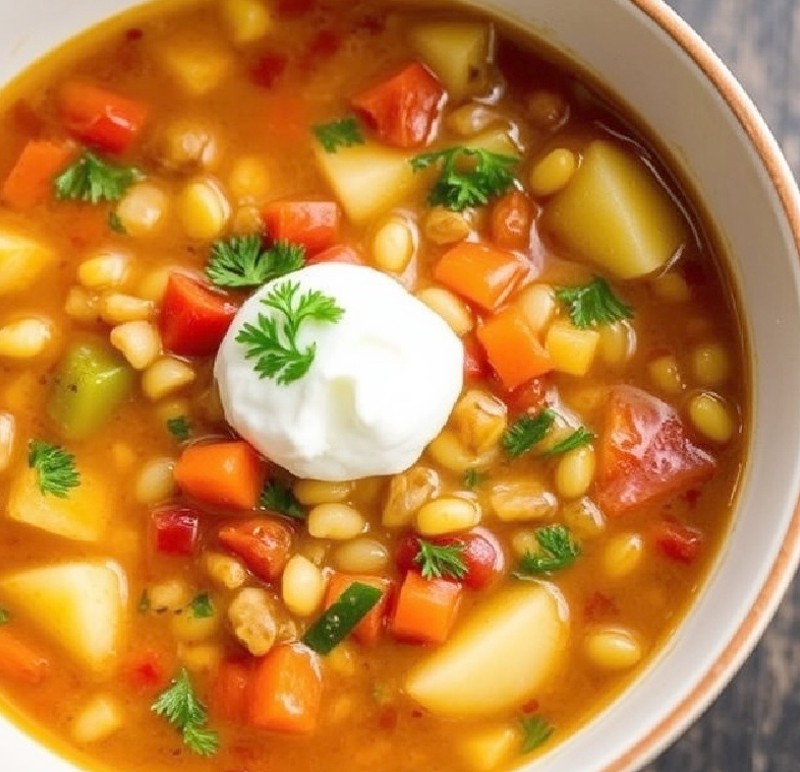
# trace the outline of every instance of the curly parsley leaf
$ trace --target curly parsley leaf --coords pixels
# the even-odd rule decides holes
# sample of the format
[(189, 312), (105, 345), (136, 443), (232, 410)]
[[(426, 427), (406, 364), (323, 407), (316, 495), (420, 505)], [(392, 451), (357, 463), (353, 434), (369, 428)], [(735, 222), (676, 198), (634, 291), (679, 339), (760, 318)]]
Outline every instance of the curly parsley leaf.
[(564, 569), (572, 564), (581, 553), (580, 547), (574, 540), (571, 533), (567, 527), (558, 524), (539, 528), (533, 531), (539, 547), (535, 553), (526, 552), (520, 560), (518, 568), (513, 575), (518, 578), (525, 578)]
[(576, 287), (563, 288), (556, 291), (557, 298), (567, 306), (572, 323), (581, 330), (593, 326), (609, 324), (634, 317), (631, 307), (615, 296), (607, 281), (601, 277), (596, 277), (589, 284)]
[(245, 323), (235, 340), (246, 348), (245, 359), (255, 359), (255, 370), (261, 378), (271, 378), (281, 385), (291, 384), (305, 376), (313, 363), (316, 353), (316, 344), (312, 343), (301, 349), (297, 340), (299, 330), (305, 321), (313, 321), (319, 324), (334, 324), (340, 321), (345, 312), (336, 303), (336, 299), (317, 290), (309, 290), (301, 295), (299, 282), (286, 281), (276, 286), (260, 301), (264, 306), (276, 312), (278, 316), (259, 314), (255, 323)]
[(545, 452), (545, 456), (550, 457), (562, 454), (591, 443), (595, 439), (595, 435), (582, 426), (566, 437), (558, 442)]
[(319, 142), (327, 153), (334, 153), (341, 147), (349, 147), (364, 144), (365, 141), (356, 117), (350, 116), (337, 121), (314, 125), (312, 131)]
[(177, 416), (177, 417), (166, 420), (166, 427), (170, 434), (179, 442), (186, 442), (191, 436), (191, 426), (186, 416)]
[(114, 202), (120, 200), (130, 186), (144, 177), (137, 168), (129, 166), (121, 166), (105, 161), (86, 149), (79, 158), (54, 180), (55, 197), (59, 200), (76, 200), (96, 204), (102, 201)]
[(261, 494), (259, 503), (263, 508), (278, 512), (288, 517), (299, 520), (304, 520), (307, 514), (305, 510), (294, 495), (290, 487), (276, 480), (268, 481)]
[(529, 451), (537, 444), (543, 440), (553, 426), (556, 416), (555, 412), (549, 409), (545, 409), (533, 416), (526, 415), (516, 420), (504, 433), (501, 441), (504, 448), (511, 457), (518, 457)]
[(416, 172), (440, 163), (440, 175), (430, 192), (427, 200), (430, 205), (442, 205), (451, 210), (460, 212), (470, 207), (487, 204), (491, 197), (502, 195), (515, 183), (514, 167), (519, 163), (519, 157), (501, 154), (481, 149), (459, 146), (444, 150), (418, 155), (409, 161)]
[(190, 609), (192, 617), (198, 619), (204, 619), (213, 617), (215, 612), (214, 604), (208, 592), (197, 595), (190, 604)]
[(193, 752), (202, 756), (209, 756), (215, 754), (219, 747), (219, 739), (217, 733), (206, 728), (207, 714), (205, 707), (199, 700), (195, 693), (187, 671), (184, 667), (170, 687), (157, 698), (151, 708), (156, 715), (167, 719), (181, 734), (185, 745)]
[(219, 287), (236, 288), (247, 288), (258, 287), (269, 281), (298, 270), (305, 265), (305, 248), (301, 245), (293, 244), (286, 241), (278, 241), (268, 249), (264, 249), (261, 237), (257, 233), (244, 236), (235, 236), (223, 241), (217, 241), (212, 247), (211, 253), (205, 272), (210, 281)]
[(443, 578), (463, 579), (469, 570), (464, 560), (465, 545), (456, 543), (449, 545), (437, 545), (423, 539), (418, 539), (418, 552), (413, 562), (421, 568), (421, 575), (424, 579)]
[(523, 755), (531, 752), (545, 743), (554, 732), (554, 728), (549, 724), (540, 716), (523, 717), (520, 721), (520, 725), (523, 735), (520, 751)]
[(75, 457), (57, 445), (38, 440), (31, 440), (29, 444), (28, 461), (28, 466), (36, 472), (39, 489), (44, 496), (48, 494), (61, 498), (66, 498), (70, 490), (80, 485), (80, 476), (75, 465)]

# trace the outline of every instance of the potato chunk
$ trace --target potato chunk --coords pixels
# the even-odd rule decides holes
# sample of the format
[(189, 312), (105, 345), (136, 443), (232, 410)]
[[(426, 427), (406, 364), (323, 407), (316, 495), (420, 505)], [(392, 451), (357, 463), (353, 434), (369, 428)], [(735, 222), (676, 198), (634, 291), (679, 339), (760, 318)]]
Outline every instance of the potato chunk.
[(628, 279), (647, 275), (664, 266), (687, 241), (687, 226), (678, 208), (652, 172), (629, 152), (607, 141), (594, 141), (586, 148), (581, 165), (566, 188), (546, 205), (542, 218), (543, 224), (575, 258), (583, 259), (620, 278)]
[(522, 582), (500, 592), (473, 611), (447, 643), (410, 671), (405, 684), (406, 692), (434, 715), (455, 718), (477, 718), (488, 717), (522, 704), (533, 696), (553, 674), (565, 650), (567, 627), (555, 591), (542, 584)]
[(32, 287), (45, 268), (54, 263), (57, 256), (50, 247), (40, 241), (22, 234), (12, 227), (0, 223), (0, 296), (26, 290)]
[(125, 623), (126, 583), (122, 569), (116, 563), (99, 561), (83, 561), (45, 566), (7, 574), (0, 579), (0, 598), (17, 616), (26, 617), (78, 662), (92, 672), (103, 673), (112, 668), (119, 653)]
[(11, 486), (7, 508), (8, 518), (72, 540), (87, 542), (97, 542), (106, 534), (109, 518), (110, 508), (104, 485), (85, 470), (81, 470), (81, 484), (70, 491), (66, 497), (61, 498), (48, 494), (43, 494), (39, 488), (37, 475), (34, 469), (25, 468), (14, 480)]
[(487, 89), (489, 82), (488, 68), (493, 56), (494, 33), (491, 25), (480, 22), (450, 21), (435, 21), (415, 25), (409, 32), (409, 40), (412, 47), (443, 83), (452, 101), (458, 102), (469, 96), (482, 93)]

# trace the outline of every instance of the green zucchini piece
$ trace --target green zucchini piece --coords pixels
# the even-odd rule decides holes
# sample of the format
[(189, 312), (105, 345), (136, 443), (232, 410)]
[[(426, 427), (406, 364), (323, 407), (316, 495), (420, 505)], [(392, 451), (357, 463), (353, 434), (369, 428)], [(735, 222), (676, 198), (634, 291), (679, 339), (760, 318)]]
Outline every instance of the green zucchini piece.
[(348, 635), (379, 601), (384, 590), (355, 581), (341, 595), (337, 601), (328, 608), (306, 632), (302, 642), (321, 655), (327, 655)]

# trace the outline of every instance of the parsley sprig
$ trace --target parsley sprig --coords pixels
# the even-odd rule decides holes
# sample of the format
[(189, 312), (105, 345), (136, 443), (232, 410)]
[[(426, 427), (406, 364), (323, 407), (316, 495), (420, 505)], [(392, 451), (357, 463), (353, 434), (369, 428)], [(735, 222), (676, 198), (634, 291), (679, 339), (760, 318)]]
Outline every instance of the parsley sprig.
[(235, 340), (246, 347), (245, 359), (255, 359), (255, 370), (261, 378), (271, 378), (281, 385), (291, 384), (305, 376), (314, 361), (316, 353), (316, 343), (312, 342), (301, 350), (297, 339), (301, 326), (307, 321), (313, 321), (319, 324), (334, 324), (340, 321), (345, 312), (336, 303), (336, 299), (317, 290), (309, 290), (300, 295), (300, 283), (286, 280), (273, 288), (261, 301), (264, 306), (276, 312), (278, 316), (259, 314), (255, 323), (245, 323)]
[(464, 560), (465, 545), (457, 543), (446, 545), (437, 545), (423, 539), (418, 539), (418, 552), (413, 562), (420, 567), (421, 576), (425, 579), (444, 578), (463, 579), (469, 570)]
[(583, 329), (593, 326), (609, 324), (633, 317), (633, 311), (631, 307), (615, 296), (607, 281), (601, 277), (596, 277), (587, 285), (559, 289), (556, 293), (557, 298), (567, 306), (571, 320), (576, 327)]
[(301, 245), (293, 244), (286, 241), (278, 241), (268, 249), (264, 249), (261, 237), (257, 234), (242, 236), (234, 236), (227, 240), (215, 242), (205, 272), (210, 281), (219, 287), (236, 288), (244, 288), (259, 287), (267, 282), (298, 270), (305, 265), (305, 248)]
[(167, 429), (172, 436), (179, 442), (186, 442), (191, 436), (192, 431), (191, 426), (186, 416), (181, 415), (173, 418), (167, 419), (166, 424)]
[(510, 456), (517, 457), (527, 452), (544, 439), (554, 424), (556, 415), (552, 409), (545, 409), (534, 415), (525, 415), (515, 421), (504, 433), (501, 441), (503, 446)]
[(565, 526), (558, 524), (539, 528), (534, 531), (534, 535), (538, 544), (538, 549), (535, 553), (527, 552), (521, 557), (517, 570), (513, 575), (518, 578), (525, 578), (564, 569), (569, 566), (580, 556), (581, 552), (579, 545), (575, 542), (569, 529)]
[(544, 455), (548, 457), (559, 455), (591, 443), (595, 439), (595, 435), (582, 426), (562, 440), (558, 442), (546, 451)]
[(215, 609), (214, 604), (208, 592), (204, 592), (196, 596), (192, 601), (190, 605), (190, 611), (193, 618), (198, 619), (204, 619), (213, 617), (215, 613)]
[(299, 520), (304, 520), (307, 513), (300, 503), (294, 495), (290, 487), (276, 480), (269, 480), (265, 486), (261, 494), (259, 502), (260, 506), (266, 509), (278, 512), (288, 517)]
[(473, 206), (485, 205), (492, 197), (504, 194), (513, 184), (515, 179), (513, 170), (520, 160), (515, 156), (500, 154), (481, 149), (459, 146), (418, 155), (409, 161), (415, 171), (424, 170), (436, 164), (441, 164), (440, 176), (430, 192), (427, 200), (430, 205), (441, 205), (458, 212)]
[(120, 200), (130, 186), (144, 177), (137, 168), (129, 166), (121, 166), (105, 161), (86, 149), (79, 158), (54, 180), (55, 197), (59, 200), (77, 200), (95, 204), (105, 201), (112, 202)]
[(349, 147), (364, 144), (365, 141), (356, 117), (350, 116), (337, 121), (314, 125), (312, 130), (317, 139), (327, 153), (334, 153), (341, 147)]
[(70, 490), (80, 485), (80, 476), (75, 465), (75, 457), (59, 446), (39, 440), (31, 440), (28, 449), (28, 466), (36, 472), (39, 489), (43, 495), (49, 494), (59, 498), (66, 498)]
[(544, 744), (554, 732), (554, 728), (549, 724), (540, 716), (523, 717), (520, 721), (520, 725), (523, 735), (520, 753), (524, 755), (530, 753), (537, 748)]
[(158, 697), (152, 706), (152, 711), (157, 715), (166, 719), (177, 728), (182, 735), (184, 744), (193, 752), (202, 756), (210, 756), (215, 754), (219, 747), (219, 738), (217, 732), (205, 728), (207, 713), (205, 707), (199, 700), (195, 693), (187, 671), (184, 667), (171, 686)]

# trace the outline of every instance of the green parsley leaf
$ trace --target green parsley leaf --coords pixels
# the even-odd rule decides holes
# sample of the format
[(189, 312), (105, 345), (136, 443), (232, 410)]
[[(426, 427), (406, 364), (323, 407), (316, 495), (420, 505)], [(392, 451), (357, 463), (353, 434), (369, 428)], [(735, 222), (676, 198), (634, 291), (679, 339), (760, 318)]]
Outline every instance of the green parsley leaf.
[(341, 147), (350, 147), (366, 143), (360, 128), (356, 117), (350, 116), (337, 121), (324, 124), (313, 125), (312, 130), (317, 139), (327, 153), (334, 153)]
[(191, 426), (186, 416), (180, 416), (166, 420), (166, 425), (168, 432), (179, 442), (186, 442), (191, 436)]
[(77, 200), (97, 204), (103, 201), (113, 202), (121, 199), (127, 189), (135, 182), (143, 178), (142, 173), (134, 167), (123, 167), (103, 160), (86, 149), (79, 158), (54, 180), (55, 195), (58, 200)]
[(187, 671), (184, 667), (170, 687), (157, 698), (151, 708), (156, 715), (165, 718), (181, 732), (184, 744), (197, 755), (210, 756), (217, 752), (219, 745), (218, 734), (205, 728), (207, 713), (205, 707), (196, 696)]
[(582, 426), (578, 429), (546, 451), (544, 455), (548, 457), (559, 455), (591, 443), (595, 439), (595, 435)]
[(39, 488), (43, 495), (50, 494), (59, 498), (67, 498), (70, 489), (80, 485), (80, 476), (75, 466), (75, 457), (57, 445), (38, 440), (31, 440), (29, 444), (28, 461), (28, 466), (36, 471)]
[(10, 616), (9, 612), (2, 608), (0, 608), (0, 625), (6, 625), (10, 620)]
[(519, 418), (504, 432), (501, 442), (508, 454), (513, 457), (517, 457), (529, 451), (537, 444), (543, 440), (552, 427), (556, 417), (555, 412), (549, 409), (545, 409), (533, 416), (526, 415)]
[(472, 468), (470, 468), (465, 471), (463, 478), (463, 483), (466, 488), (473, 490), (484, 481), (485, 476)]
[(137, 607), (137, 611), (143, 615), (151, 610), (151, 601), (148, 593), (146, 589), (143, 590)]
[(571, 565), (581, 553), (580, 548), (573, 538), (569, 529), (562, 525), (557, 524), (538, 528), (534, 532), (539, 548), (536, 553), (526, 552), (520, 560), (518, 569), (513, 575), (518, 578), (525, 578), (566, 568)]
[(111, 230), (122, 235), (127, 235), (127, 231), (121, 219), (115, 210), (110, 210), (108, 216), (108, 225)]
[(261, 494), (259, 502), (260, 506), (266, 509), (278, 512), (293, 519), (304, 520), (307, 514), (305, 510), (294, 495), (290, 487), (276, 480), (269, 480), (265, 486)]
[(340, 321), (345, 312), (336, 303), (335, 298), (328, 296), (317, 290), (311, 290), (299, 295), (300, 286), (298, 282), (286, 281), (273, 288), (261, 301), (264, 306), (277, 312), (282, 319), (280, 325), (276, 316), (260, 314), (255, 324), (249, 323), (244, 325), (235, 340), (246, 347), (245, 359), (256, 359), (255, 370), (260, 377), (274, 379), (278, 384), (285, 385), (301, 379), (309, 370), (315, 358), (317, 344), (311, 343), (302, 350), (298, 347), (297, 338), (300, 327), (308, 320), (321, 324), (334, 324)]
[(190, 604), (191, 616), (196, 619), (203, 619), (213, 617), (215, 612), (214, 604), (208, 592), (197, 595)]
[(570, 317), (574, 325), (582, 330), (592, 326), (608, 324), (634, 317), (632, 308), (615, 296), (606, 280), (600, 277), (596, 277), (589, 284), (577, 287), (564, 288), (557, 290), (556, 297), (568, 307)]
[(285, 241), (278, 241), (268, 249), (264, 249), (261, 236), (256, 234), (243, 236), (234, 236), (227, 240), (216, 242), (212, 247), (211, 253), (205, 272), (210, 281), (219, 287), (238, 288), (259, 287), (269, 281), (300, 269), (305, 265), (305, 247)]
[(421, 574), (424, 579), (447, 578), (462, 579), (467, 574), (468, 570), (463, 558), (466, 546), (458, 543), (442, 546), (434, 544), (423, 539), (417, 539), (419, 550), (413, 562), (421, 567)]
[(494, 153), (486, 150), (459, 146), (444, 150), (418, 155), (409, 161), (415, 171), (423, 170), (441, 162), (440, 177), (431, 190), (427, 200), (430, 205), (442, 205), (454, 211), (463, 211), (469, 207), (487, 204), (490, 198), (505, 193), (513, 184), (515, 179), (513, 169), (519, 162), (519, 157)]
[(549, 724), (540, 716), (530, 716), (521, 718), (520, 723), (523, 734), (523, 738), (520, 751), (523, 755), (531, 752), (545, 743), (554, 732), (554, 728)]

